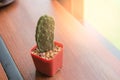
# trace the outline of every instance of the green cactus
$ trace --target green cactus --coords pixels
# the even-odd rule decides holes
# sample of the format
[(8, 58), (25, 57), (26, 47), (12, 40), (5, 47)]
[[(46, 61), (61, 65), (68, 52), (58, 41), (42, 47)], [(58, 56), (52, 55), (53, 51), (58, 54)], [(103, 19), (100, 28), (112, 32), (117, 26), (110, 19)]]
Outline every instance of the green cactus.
[(55, 22), (53, 18), (47, 15), (42, 15), (44, 16), (41, 16), (37, 24), (35, 37), (38, 48), (40, 53), (46, 52), (50, 50), (53, 50), (54, 46), (54, 30)]

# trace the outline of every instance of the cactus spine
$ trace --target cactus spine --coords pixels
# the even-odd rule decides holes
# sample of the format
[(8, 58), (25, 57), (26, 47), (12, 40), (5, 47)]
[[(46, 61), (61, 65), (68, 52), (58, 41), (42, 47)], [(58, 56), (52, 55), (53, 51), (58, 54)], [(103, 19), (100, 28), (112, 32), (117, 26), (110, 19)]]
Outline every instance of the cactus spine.
[(42, 16), (41, 16), (37, 24), (35, 37), (38, 48), (40, 53), (46, 52), (50, 50), (53, 50), (54, 44), (54, 30), (55, 22), (53, 18), (49, 16), (45, 15), (44, 15)]

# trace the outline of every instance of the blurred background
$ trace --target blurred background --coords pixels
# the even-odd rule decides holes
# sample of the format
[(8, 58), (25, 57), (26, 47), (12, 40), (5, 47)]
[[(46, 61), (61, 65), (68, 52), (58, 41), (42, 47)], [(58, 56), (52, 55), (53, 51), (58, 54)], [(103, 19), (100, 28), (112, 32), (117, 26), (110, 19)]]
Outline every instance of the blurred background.
[(70, 13), (79, 21), (84, 24), (86, 23), (90, 25), (92, 27), (99, 33), (103, 36), (111, 43), (117, 48), (120, 50), (120, 0), (58, 0), (63, 7)]

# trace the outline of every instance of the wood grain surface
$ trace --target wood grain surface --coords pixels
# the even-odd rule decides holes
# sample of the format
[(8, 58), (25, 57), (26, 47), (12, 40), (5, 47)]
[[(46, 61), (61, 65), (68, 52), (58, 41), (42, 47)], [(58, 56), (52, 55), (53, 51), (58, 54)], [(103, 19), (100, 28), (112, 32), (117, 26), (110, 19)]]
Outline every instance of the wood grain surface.
[(3, 68), (0, 62), (0, 80), (8, 80)]
[[(94, 34), (90, 29), (85, 27), (82, 25), (72, 16), (55, 0), (16, 0), (14, 3), (6, 7), (0, 9), (0, 34), (3, 38), (6, 43), (9, 50), (18, 68), (25, 80), (120, 80), (120, 61), (114, 56), (111, 53)], [(54, 17), (56, 22), (55, 33), (55, 40), (63, 43), (64, 45), (64, 53), (63, 66), (62, 70), (58, 72), (55, 76), (51, 77), (48, 77), (43, 75), (36, 71), (34, 64), (30, 55), (30, 50), (35, 44), (35, 37), (34, 39), (35, 34), (35, 30), (37, 22), (40, 16), (44, 15), (45, 13)]]

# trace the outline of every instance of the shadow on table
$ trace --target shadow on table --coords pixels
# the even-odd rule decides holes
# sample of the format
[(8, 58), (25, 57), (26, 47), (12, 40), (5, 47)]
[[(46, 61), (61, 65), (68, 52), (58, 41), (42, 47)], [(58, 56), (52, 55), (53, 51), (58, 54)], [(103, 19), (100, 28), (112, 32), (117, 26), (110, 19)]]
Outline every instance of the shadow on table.
[(58, 71), (55, 75), (51, 77), (49, 76), (47, 76), (41, 73), (36, 70), (36, 79), (34, 80), (48, 80), (46, 79), (53, 80), (63, 80), (62, 73), (62, 71)]

